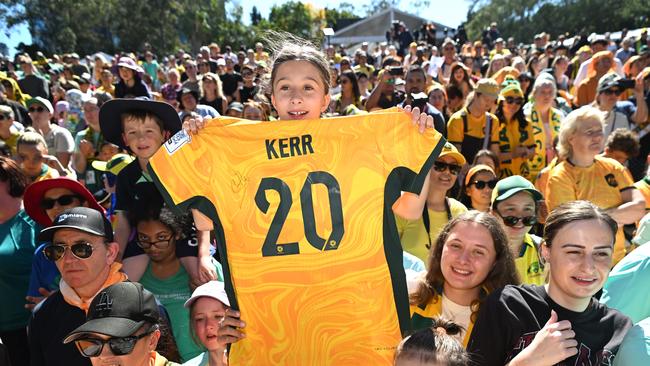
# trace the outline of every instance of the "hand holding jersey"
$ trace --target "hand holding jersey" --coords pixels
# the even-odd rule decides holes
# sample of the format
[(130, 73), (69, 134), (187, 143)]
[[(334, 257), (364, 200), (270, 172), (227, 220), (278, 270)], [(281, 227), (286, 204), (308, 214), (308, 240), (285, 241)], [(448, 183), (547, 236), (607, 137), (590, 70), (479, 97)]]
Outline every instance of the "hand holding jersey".
[(553, 310), (551, 310), (551, 315), (549, 319), (542, 329), (536, 334), (531, 344), (527, 347), (509, 363), (509, 366), (527, 365), (528, 366), (541, 366), (554, 365), (576, 354), (578, 342), (575, 339), (575, 333), (571, 328), (571, 323), (567, 320), (558, 321), (558, 314)]
[[(320, 360), (335, 363), (348, 358), (381, 362), (391, 360), (395, 345), (401, 337), (400, 331), (408, 328), (407, 295), (400, 276), (403, 271), (400, 255), (392, 253), (393, 249), (401, 250), (393, 223), (383, 221), (394, 219), (389, 207), (403, 189), (418, 193), (426, 174), (444, 141), (438, 133), (420, 134), (407, 124), (409, 120), (423, 130), (427, 127), (427, 118), (414, 111), (415, 119), (393, 110), (351, 117), (322, 120), (257, 123), (228, 119), (212, 120), (202, 133), (191, 137), (186, 132), (175, 136), (150, 163), (159, 185), (169, 196), (167, 200), (186, 208), (197, 208), (215, 223), (221, 252), (227, 263), (227, 288), (233, 304), (247, 321), (246, 338), (234, 345), (230, 353), (231, 361), (252, 360), (261, 363), (310, 363)], [(420, 173), (413, 184), (403, 188), (395, 170), (406, 168)], [(226, 317), (223, 329), (241, 326), (236, 317)], [(237, 329), (224, 329), (218, 336), (238, 338)], [(342, 344), (357, 344), (352, 349)], [(384, 238), (368, 239), (383, 234)], [(278, 343), (277, 339), (292, 340)]]

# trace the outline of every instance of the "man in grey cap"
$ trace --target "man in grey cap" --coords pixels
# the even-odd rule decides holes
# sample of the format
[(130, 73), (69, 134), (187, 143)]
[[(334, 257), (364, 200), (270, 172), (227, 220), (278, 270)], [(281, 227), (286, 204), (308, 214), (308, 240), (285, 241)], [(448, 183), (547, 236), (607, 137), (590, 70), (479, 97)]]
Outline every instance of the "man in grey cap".
[(50, 243), (42, 250), (47, 259), (54, 262), (61, 275), (60, 289), (52, 294), (35, 308), (30, 321), (28, 334), (31, 358), (30, 364), (34, 366), (77, 366), (87, 366), (91, 363), (78, 352), (72, 344), (62, 344), (66, 335), (86, 321), (86, 312), (95, 296), (104, 288), (126, 280), (126, 275), (120, 272), (121, 264), (115, 262), (120, 247), (114, 240), (111, 224), (101, 212), (87, 207), (78, 207), (64, 211), (55, 218), (51, 226), (41, 231), (38, 240)]
[[(640, 138), (646, 135), (650, 131), (641, 127), (647, 121), (648, 115), (648, 107), (645, 101), (644, 94), (644, 83), (643, 76), (639, 75), (635, 80), (626, 80), (614, 73), (610, 73), (601, 77), (598, 84), (596, 98), (592, 105), (605, 113), (604, 128), (604, 140), (617, 128), (623, 128), (635, 131)], [(633, 94), (637, 102), (636, 106), (631, 102), (627, 100), (621, 102), (619, 99), (621, 95), (627, 88), (631, 87), (630, 83), (634, 81)]]

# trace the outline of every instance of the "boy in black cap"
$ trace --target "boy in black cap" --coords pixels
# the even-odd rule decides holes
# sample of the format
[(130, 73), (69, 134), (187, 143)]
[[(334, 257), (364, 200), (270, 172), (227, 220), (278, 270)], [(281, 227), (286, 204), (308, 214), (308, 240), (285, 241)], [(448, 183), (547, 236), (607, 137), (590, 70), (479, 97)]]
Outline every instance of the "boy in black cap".
[(89, 305), (97, 293), (108, 286), (126, 280), (126, 275), (120, 271), (121, 265), (115, 262), (118, 252), (118, 245), (114, 241), (111, 224), (102, 213), (94, 209), (85, 207), (78, 207), (64, 211), (55, 218), (51, 226), (41, 231), (38, 237), (39, 241), (49, 242), (43, 250), (46, 258), (54, 262), (61, 275), (59, 290), (52, 294), (35, 308), (30, 321), (28, 334), (32, 366), (62, 366), (89, 365), (88, 360), (80, 355), (72, 345), (65, 345), (61, 342), (69, 332), (85, 322), (86, 314)]
[(161, 335), (159, 328), (159, 313), (157, 304), (153, 294), (143, 288), (141, 284), (132, 282), (122, 282), (110, 286), (101, 291), (94, 299), (89, 307), (86, 322), (68, 334), (62, 343), (67, 344), (74, 342), (81, 355), (89, 357), (93, 365), (101, 365), (110, 364), (130, 366), (170, 366), (178, 364), (169, 361), (155, 351)]
[[(156, 190), (146, 169), (149, 160), (164, 143), (167, 149), (172, 149), (178, 144), (183, 142), (187, 135), (183, 133), (175, 134), (181, 130), (181, 120), (172, 106), (166, 103), (140, 99), (113, 99), (102, 105), (99, 116), (101, 130), (105, 140), (128, 150), (137, 158), (118, 173), (116, 184), (116, 192), (115, 213), (117, 217), (117, 225), (115, 229), (115, 241), (119, 244), (120, 254), (123, 258), (124, 268), (130, 279), (136, 281), (140, 279), (147, 266), (148, 258), (140, 248), (133, 243), (127, 244), (132, 229), (128, 221), (127, 214), (133, 208), (129, 207), (137, 201), (137, 191)], [(198, 279), (197, 247), (179, 247), (178, 257), (190, 276), (194, 279)], [(170, 140), (165, 144), (166, 139)]]

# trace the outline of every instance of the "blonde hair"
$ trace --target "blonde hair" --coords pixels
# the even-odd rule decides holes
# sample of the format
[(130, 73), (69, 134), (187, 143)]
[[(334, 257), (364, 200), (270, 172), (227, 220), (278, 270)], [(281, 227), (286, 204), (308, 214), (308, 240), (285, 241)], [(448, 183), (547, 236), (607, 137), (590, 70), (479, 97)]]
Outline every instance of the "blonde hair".
[(596, 120), (600, 122), (602, 128), (604, 128), (604, 118), (603, 113), (598, 109), (590, 106), (586, 106), (570, 112), (562, 122), (559, 133), (559, 138), (557, 146), (558, 155), (561, 160), (569, 158), (572, 153), (572, 149), (569, 140), (576, 132), (581, 123), (587, 120)]
[(210, 72), (207, 73), (202, 76), (201, 81), (203, 92), (204, 97), (205, 95), (205, 83), (202, 82), (205, 77), (209, 77), (211, 79), (215, 82), (215, 93), (217, 98), (224, 98), (223, 90), (222, 86), (222, 82), (220, 78), (217, 74)]

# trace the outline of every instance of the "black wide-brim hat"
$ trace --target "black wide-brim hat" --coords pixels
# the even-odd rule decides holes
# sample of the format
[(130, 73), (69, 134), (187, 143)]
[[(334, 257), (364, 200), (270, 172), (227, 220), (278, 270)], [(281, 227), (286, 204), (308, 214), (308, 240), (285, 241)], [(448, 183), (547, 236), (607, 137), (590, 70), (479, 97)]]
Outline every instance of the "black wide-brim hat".
[(123, 131), (121, 117), (122, 113), (142, 111), (149, 112), (159, 117), (163, 124), (163, 131), (170, 131), (170, 136), (180, 131), (182, 127), (182, 123), (176, 111), (170, 104), (146, 99), (123, 99), (119, 98), (110, 100), (103, 104), (99, 113), (100, 128), (105, 140), (123, 148), (127, 149), (122, 137)]

